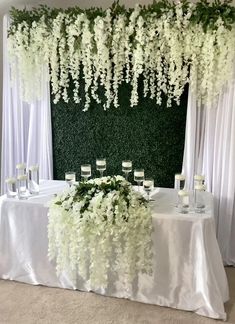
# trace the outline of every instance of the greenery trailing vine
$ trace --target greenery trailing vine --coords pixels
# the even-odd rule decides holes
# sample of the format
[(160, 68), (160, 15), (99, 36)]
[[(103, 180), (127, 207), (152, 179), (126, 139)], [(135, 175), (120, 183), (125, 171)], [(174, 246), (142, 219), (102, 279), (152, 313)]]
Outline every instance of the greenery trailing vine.
[[(235, 43), (235, 9), (231, 4), (231, 0), (216, 0), (212, 3), (202, 0), (196, 3), (191, 3), (187, 0), (178, 3), (167, 0), (161, 0), (145, 6), (137, 5), (133, 8), (127, 9), (117, 1), (113, 3), (111, 7), (105, 10), (98, 8), (82, 9), (78, 7), (63, 9), (50, 8), (43, 5), (31, 10), (18, 10), (13, 7), (10, 13), (12, 22), (9, 30), (8, 41), (9, 55), (12, 66), (12, 75), (18, 74), (21, 79), (21, 95), (22, 99), (29, 102), (42, 97), (40, 82), (43, 76), (42, 71), (47, 67), (55, 104), (62, 98), (65, 102), (69, 102), (68, 90), (72, 81), (74, 88), (72, 99), (78, 104), (81, 100), (81, 78), (85, 79), (85, 98), (84, 111), (88, 110), (93, 99), (98, 104), (102, 101), (105, 110), (112, 106), (116, 108), (120, 106), (119, 87), (124, 82), (131, 85), (130, 107), (137, 106), (139, 98), (139, 81), (142, 75), (144, 97), (155, 99), (157, 104), (161, 105), (163, 96), (167, 95), (167, 106), (171, 106), (174, 100), (178, 105), (185, 86), (188, 82), (193, 92), (197, 97), (199, 102), (209, 104), (216, 99), (225, 83), (231, 80), (234, 61)], [(104, 102), (99, 94), (100, 86), (104, 92)], [(33, 90), (31, 84), (35, 85)]]
[[(28, 10), (26, 8), (22, 10), (12, 7), (10, 11), (10, 15), (12, 22), (9, 31), (10, 34), (14, 33), (15, 28), (22, 22), (27, 22), (30, 26), (34, 21), (38, 22), (43, 15), (49, 28), (51, 27), (50, 20), (54, 19), (61, 13), (69, 14), (70, 17), (75, 19), (78, 14), (85, 13), (90, 21), (94, 20), (98, 16), (104, 17), (106, 13), (105, 9), (92, 7), (88, 9), (82, 9), (77, 6), (65, 9), (59, 8), (52, 8), (46, 5), (39, 5), (39, 7)], [(232, 0), (215, 0), (213, 3), (206, 0), (199, 0), (193, 10), (190, 20), (193, 24), (201, 23), (205, 31), (208, 27), (212, 29), (217, 28), (217, 23), (218, 18), (221, 18), (228, 29), (231, 29), (233, 24), (235, 23), (235, 7), (231, 5)], [(170, 10), (175, 11), (176, 4), (167, 0), (162, 0), (158, 1), (154, 0), (152, 4), (140, 6), (140, 14), (144, 17), (154, 13), (158, 19), (160, 17), (166, 12)], [(134, 9), (130, 8), (126, 9), (124, 5), (120, 5), (119, 1), (115, 1), (110, 8), (111, 10), (111, 14), (113, 18), (120, 14), (130, 16)], [(190, 1), (184, 0), (182, 2), (182, 10), (186, 13), (190, 5)]]

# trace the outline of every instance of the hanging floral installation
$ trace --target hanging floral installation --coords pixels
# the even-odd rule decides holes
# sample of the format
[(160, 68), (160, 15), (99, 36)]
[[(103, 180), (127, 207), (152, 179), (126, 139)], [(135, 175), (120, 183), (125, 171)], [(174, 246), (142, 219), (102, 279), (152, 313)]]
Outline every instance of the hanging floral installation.
[[(217, 1), (211, 4), (204, 0), (200, 0), (196, 5), (185, 1), (173, 4), (165, 0), (146, 6), (137, 6), (133, 9), (127, 9), (116, 2), (108, 10), (96, 9), (82, 10), (77, 7), (66, 9), (53, 9), (43, 6), (30, 11), (11, 9), (11, 18), (12, 22), (9, 31), (8, 44), (13, 78), (17, 73), (20, 77), (21, 92), (23, 100), (30, 101), (41, 97), (40, 83), (46, 66), (48, 70), (48, 78), (51, 82), (52, 93), (56, 104), (61, 98), (66, 102), (72, 99), (78, 104), (81, 100), (83, 93), (80, 88), (80, 79), (84, 78), (85, 88), (85, 98), (84, 111), (88, 110), (92, 99), (100, 104), (99, 87), (103, 87), (105, 96), (104, 109), (108, 109), (112, 105), (119, 107), (119, 87), (124, 82), (131, 84), (130, 107), (138, 105), (138, 84), (142, 78), (144, 95), (156, 100), (157, 104), (161, 104), (163, 95), (167, 95), (167, 105), (170, 107), (173, 99), (178, 105), (185, 86), (188, 82), (200, 102), (211, 102), (219, 93), (224, 84), (232, 77), (235, 47), (235, 8), (227, 1), (223, 2)], [(73, 86), (73, 98), (67, 94), (72, 80)]]
[(49, 210), (48, 236), (49, 240), (49, 257), (56, 260), (58, 274), (66, 270), (72, 279), (77, 273), (85, 280), (89, 280), (91, 288), (107, 288), (109, 272), (114, 273), (127, 290), (132, 286), (133, 280), (141, 273), (152, 274), (152, 242), (151, 237), (153, 230), (151, 213), (147, 202), (141, 194), (134, 190), (130, 183), (120, 176), (113, 176), (94, 179), (80, 183), (58, 195), (51, 203)]

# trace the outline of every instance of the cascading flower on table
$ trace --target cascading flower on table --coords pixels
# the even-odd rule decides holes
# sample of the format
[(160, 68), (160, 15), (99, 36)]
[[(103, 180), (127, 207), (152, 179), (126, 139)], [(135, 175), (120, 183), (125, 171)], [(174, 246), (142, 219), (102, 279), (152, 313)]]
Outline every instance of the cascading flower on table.
[(74, 186), (56, 197), (51, 203), (49, 210), (49, 223), (48, 227), (49, 247), (49, 255), (50, 259), (56, 258), (58, 274), (64, 270), (69, 272), (71, 275), (76, 273), (86, 280), (89, 280), (92, 288), (106, 288), (108, 283), (108, 278), (110, 270), (127, 289), (131, 286), (134, 279), (139, 273), (144, 272), (151, 275), (152, 267), (152, 245), (151, 236), (153, 231), (151, 213), (146, 200), (137, 192), (132, 187), (130, 183), (120, 176), (115, 176), (89, 180)]
[[(29, 101), (40, 98), (40, 82), (44, 65), (48, 68), (55, 102), (61, 99), (69, 102), (68, 90), (70, 78), (74, 83), (73, 98), (75, 102), (80, 102), (80, 84), (82, 74), (84, 78), (85, 101), (84, 111), (88, 110), (93, 98), (99, 104), (101, 100), (98, 94), (99, 85), (104, 89), (104, 109), (108, 109), (112, 105), (119, 107), (119, 87), (124, 82), (129, 83), (131, 87), (130, 106), (138, 105), (139, 91), (139, 81), (143, 76), (144, 96), (150, 95), (157, 103), (161, 104), (163, 94), (167, 96), (167, 106), (171, 105), (173, 99), (178, 105), (185, 86), (189, 82), (193, 91), (197, 96), (199, 102), (208, 103), (216, 99), (224, 84), (232, 78), (235, 47), (235, 10), (226, 3), (217, 2), (210, 4), (202, 0), (195, 4), (185, 1), (171, 4), (166, 0), (159, 2), (155, 2), (147, 8), (138, 5), (133, 9), (127, 10), (116, 3), (110, 8), (105, 11), (92, 9), (88, 10), (83, 10), (76, 8), (65, 11), (46, 8), (32, 10), (33, 18), (25, 19), (27, 11), (22, 12), (15, 10), (16, 20), (10, 28), (8, 43), (12, 67), (12, 72), (20, 77), (21, 95), (24, 100)], [(32, 84), (37, 85), (32, 90)]]

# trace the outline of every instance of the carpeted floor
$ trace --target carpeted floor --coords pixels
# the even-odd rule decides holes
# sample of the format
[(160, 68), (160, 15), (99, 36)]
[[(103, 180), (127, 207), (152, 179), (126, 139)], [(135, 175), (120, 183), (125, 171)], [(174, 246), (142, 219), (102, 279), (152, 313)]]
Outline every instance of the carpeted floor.
[[(38, 286), (34, 286), (15, 282), (0, 280), (0, 324), (85, 324), (183, 324), (213, 324), (225, 323), (221, 321), (217, 321), (200, 316), (190, 312), (181, 311), (157, 306), (144, 304), (121, 299), (105, 297), (90, 293)], [(235, 323), (235, 268), (226, 268), (230, 289), (230, 301), (225, 305), (228, 316), (228, 323)]]

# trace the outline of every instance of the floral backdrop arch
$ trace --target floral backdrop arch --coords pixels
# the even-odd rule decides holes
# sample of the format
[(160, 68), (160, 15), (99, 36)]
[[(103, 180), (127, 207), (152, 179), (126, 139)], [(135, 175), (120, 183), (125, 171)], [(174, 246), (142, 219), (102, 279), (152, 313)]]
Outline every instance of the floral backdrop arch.
[[(55, 103), (62, 99), (66, 102), (72, 99), (78, 104), (81, 99), (80, 84), (79, 80), (83, 76), (85, 83), (85, 98), (84, 111), (88, 110), (92, 99), (100, 104), (101, 100), (98, 90), (100, 86), (104, 89), (105, 99), (103, 103), (104, 109), (119, 106), (119, 87), (124, 82), (131, 84), (130, 107), (138, 105), (138, 83), (141, 75), (143, 79), (143, 91), (144, 95), (156, 100), (157, 104), (161, 104), (163, 95), (167, 95), (167, 105), (170, 107), (173, 99), (178, 105), (185, 86), (189, 81), (192, 91), (196, 93), (199, 102), (207, 103), (213, 101), (218, 95), (222, 87), (232, 76), (232, 68), (234, 59), (235, 39), (235, 8), (230, 5), (230, 1), (216, 1), (211, 4), (205, 0), (201, 0), (195, 4), (184, 1), (174, 4), (164, 0), (159, 2), (154, 1), (150, 6), (137, 6), (133, 9), (128, 9), (116, 2), (107, 10), (95, 8), (83, 10), (77, 7), (66, 9), (53, 9), (43, 6), (30, 11), (11, 9), (11, 16), (12, 21), (8, 37), (13, 78), (18, 71), (21, 79), (21, 96), (26, 102), (41, 97), (40, 85), (43, 72), (43, 66), (49, 66), (48, 78), (50, 79)], [(73, 84), (73, 97), (67, 95), (71, 80)]]

